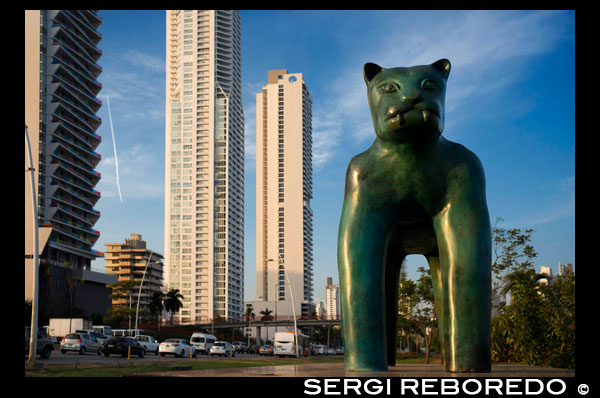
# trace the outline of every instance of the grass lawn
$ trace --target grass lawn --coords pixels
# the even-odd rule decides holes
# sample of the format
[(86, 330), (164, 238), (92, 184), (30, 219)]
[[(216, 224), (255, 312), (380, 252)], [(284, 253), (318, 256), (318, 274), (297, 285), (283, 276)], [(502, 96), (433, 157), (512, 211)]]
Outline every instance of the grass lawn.
[(72, 365), (51, 365), (35, 370), (25, 370), (25, 377), (118, 377), (128, 374), (151, 372), (156, 372), (173, 371), (175, 366), (191, 366), (193, 370), (219, 369), (226, 368), (238, 368), (264, 366), (273, 366), (316, 363), (343, 363), (343, 357), (333, 357), (331, 358), (286, 358), (254, 359), (226, 360), (200, 360), (202, 359), (158, 363), (158, 361), (150, 363), (136, 363), (132, 362), (128, 364), (120, 361), (118, 365), (104, 365), (100, 364), (80, 365), (76, 368)]
[[(122, 360), (113, 365), (93, 364), (86, 365), (78, 364), (76, 368), (74, 365), (48, 365), (36, 370), (25, 370), (25, 377), (120, 377), (126, 374), (172, 371), (175, 366), (191, 366), (192, 370), (220, 369), (225, 368), (238, 368), (264, 366), (274, 366), (300, 364), (323, 363), (343, 363), (343, 357), (311, 357), (307, 358), (270, 358), (227, 360), (205, 360), (201, 359), (172, 362), (152, 362), (138, 363), (132, 362), (128, 364)], [(397, 356), (397, 364), (408, 364), (425, 363), (425, 358), (424, 356)], [(440, 359), (433, 357), (429, 363), (441, 363)]]

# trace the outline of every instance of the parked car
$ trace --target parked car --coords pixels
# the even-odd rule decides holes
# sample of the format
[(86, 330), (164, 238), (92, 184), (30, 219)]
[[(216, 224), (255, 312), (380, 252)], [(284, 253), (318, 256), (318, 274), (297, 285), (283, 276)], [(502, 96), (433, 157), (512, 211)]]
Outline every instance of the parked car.
[(325, 355), (326, 353), (326, 347), (323, 345), (313, 345), (312, 348), (312, 354), (315, 355)]
[(155, 354), (155, 355), (159, 355), (159, 343), (155, 340), (153, 336), (143, 335), (137, 335), (134, 339), (141, 345), (143, 346), (146, 352), (146, 353), (151, 352)]
[(83, 355), (87, 352), (97, 353), (99, 356), (101, 353), (102, 346), (96, 339), (96, 338), (86, 333), (68, 333), (63, 339), (60, 345), (61, 353), (65, 354), (69, 351), (73, 351), (77, 352), (81, 355)]
[(345, 354), (344, 353), (344, 347), (342, 346), (337, 346), (335, 350), (336, 354), (341, 355)]
[(326, 348), (327, 352), (327, 355), (335, 355), (335, 351), (334, 348), (330, 347), (328, 347)]
[(190, 342), (195, 346), (197, 351), (202, 354), (208, 355), (210, 349), (214, 343), (218, 339), (214, 335), (196, 332), (192, 334)]
[(210, 350), (210, 354), (211, 356), (215, 355), (226, 356), (235, 356), (234, 349), (232, 345), (228, 342), (224, 341), (216, 341), (212, 346)]
[(197, 354), (196, 348), (188, 341), (183, 339), (172, 338), (166, 340), (159, 345), (159, 352), (162, 357), (168, 354), (180, 357), (190, 357), (190, 355), (195, 358)]
[(274, 354), (272, 345), (263, 345), (259, 350), (259, 355), (266, 355), (273, 356)]
[[(37, 340), (36, 349), (36, 355), (40, 355), (41, 359), (48, 359), (54, 349), (53, 345), (55, 341), (46, 334), (45, 329), (41, 328), (38, 328)], [(25, 356), (29, 356), (30, 340), (30, 327), (25, 327)]]
[(258, 352), (260, 348), (258, 345), (251, 345), (248, 349), (248, 353), (251, 354), (258, 354)]
[(236, 353), (247, 353), (248, 351), (248, 347), (246, 343), (244, 342), (243, 342), (236, 341), (232, 343), (232, 345)]
[(89, 335), (95, 337), (98, 342), (102, 345), (108, 338), (108, 336), (103, 335), (103, 334), (93, 330), (75, 330), (75, 333), (84, 333)]
[(120, 355), (124, 357), (137, 355), (141, 358), (143, 358), (145, 354), (145, 348), (134, 339), (130, 337), (113, 336), (108, 339), (103, 345), (101, 350), (103, 354), (107, 357), (112, 354), (116, 354)]

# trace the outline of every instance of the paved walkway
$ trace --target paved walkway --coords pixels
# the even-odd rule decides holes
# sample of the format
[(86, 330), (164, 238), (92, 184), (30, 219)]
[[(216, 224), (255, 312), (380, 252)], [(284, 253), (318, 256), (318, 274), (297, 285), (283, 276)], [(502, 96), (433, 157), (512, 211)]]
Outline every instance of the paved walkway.
[(339, 377), (368, 377), (379, 378), (402, 377), (406, 378), (419, 377), (441, 378), (446, 377), (487, 377), (491, 378), (498, 377), (516, 377), (523, 378), (546, 377), (575, 377), (575, 370), (558, 369), (523, 365), (500, 364), (492, 366), (492, 373), (454, 373), (446, 372), (440, 364), (422, 364), (398, 365), (390, 368), (385, 372), (356, 372), (344, 371), (344, 364), (328, 364), (311, 364), (297, 365), (263, 366), (258, 367), (200, 370), (193, 370), (147, 373), (142, 373), (131, 376), (138, 377), (240, 377), (301, 377), (305, 378), (312, 377), (324, 378)]

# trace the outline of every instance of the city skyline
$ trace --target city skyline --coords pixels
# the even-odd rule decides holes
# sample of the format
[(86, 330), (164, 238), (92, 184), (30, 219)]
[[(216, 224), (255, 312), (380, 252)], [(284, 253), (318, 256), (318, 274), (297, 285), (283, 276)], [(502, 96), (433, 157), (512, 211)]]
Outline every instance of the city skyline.
[[(245, 301), (254, 300), (256, 244), (255, 206), (256, 150), (255, 94), (263, 85), (267, 70), (285, 69), (303, 74), (313, 99), (313, 199), (311, 204), (314, 214), (314, 302), (324, 301), (326, 278), (331, 275), (337, 284), (337, 230), (342, 202), (345, 170), (351, 157), (365, 150), (374, 139), (362, 75), (362, 64), (372, 61), (386, 67), (428, 64), (445, 57), (453, 63), (447, 89), (445, 138), (466, 146), (480, 157), (486, 174), (487, 196), (492, 225), (498, 216), (506, 219), (500, 226), (508, 228), (534, 228), (533, 244), (539, 255), (534, 261), (537, 270), (547, 265), (557, 272), (558, 263), (574, 263), (574, 11), (242, 11), (242, 98), (245, 120), (244, 259)], [(103, 86), (99, 99), (110, 98), (119, 165), (123, 203), (119, 201), (115, 173), (115, 160), (108, 123), (103, 123), (96, 132), (104, 138), (97, 151), (103, 156), (97, 169), (103, 175), (96, 189), (103, 194), (95, 207), (103, 213), (95, 227), (102, 233), (94, 247), (98, 251), (107, 242), (118, 242), (132, 233), (142, 233), (149, 248), (164, 253), (164, 207), (165, 11), (101, 11)], [(417, 266), (427, 264), (423, 257), (409, 256), (409, 276), (415, 275)], [(108, 121), (107, 109), (103, 105), (97, 115)], [(105, 259), (92, 261), (92, 267), (104, 267)]]

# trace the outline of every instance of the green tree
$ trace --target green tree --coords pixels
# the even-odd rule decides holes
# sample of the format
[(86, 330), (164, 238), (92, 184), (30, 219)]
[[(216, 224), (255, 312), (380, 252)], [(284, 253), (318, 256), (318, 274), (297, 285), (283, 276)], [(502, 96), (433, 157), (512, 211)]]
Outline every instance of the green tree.
[(252, 305), (250, 305), (246, 307), (246, 310), (244, 316), (246, 321), (254, 320), (255, 316), (254, 310)]
[(550, 285), (542, 284), (538, 281), (545, 276), (537, 273), (532, 269), (514, 271), (507, 276), (507, 284), (504, 289), (511, 292), (511, 303), (502, 308), (498, 317), (492, 320), (492, 359), (497, 362), (524, 362), (531, 365), (567, 368), (575, 369), (575, 275), (569, 275), (562, 277)]
[(109, 316), (106, 322), (112, 325), (117, 325), (122, 321), (129, 320), (136, 315), (135, 314), (136, 309), (132, 302), (132, 294), (134, 289), (139, 286), (139, 281), (133, 280), (122, 281), (107, 286), (112, 289), (112, 293), (109, 296), (114, 304), (108, 309), (107, 313)]
[(431, 340), (434, 333), (434, 327), (436, 318), (436, 310), (433, 289), (433, 283), (430, 270), (420, 266), (417, 270), (420, 274), (416, 287), (416, 293), (418, 302), (416, 309), (415, 326), (419, 333), (424, 339), (426, 346), (426, 363), (429, 363), (430, 349)]
[(574, 273), (559, 277), (554, 283), (543, 288), (543, 297), (546, 304), (545, 308), (546, 320), (548, 324), (546, 345), (552, 349), (547, 358), (547, 366), (565, 368), (575, 369), (575, 277)]
[(261, 317), (261, 321), (270, 321), (274, 319), (274, 317), (270, 314), (274, 311), (267, 309), (269, 308), (265, 308), (265, 310), (259, 312), (260, 315), (264, 315)]
[(164, 294), (161, 292), (154, 292), (152, 296), (151, 300), (149, 304), (149, 311), (153, 318), (157, 320), (157, 329), (160, 333), (160, 320), (162, 312), (164, 308), (164, 302), (163, 304)]
[(398, 297), (398, 322), (397, 327), (399, 334), (406, 337), (406, 344), (408, 349), (410, 349), (410, 338), (411, 334), (417, 331), (413, 311), (418, 302), (417, 287), (415, 282), (407, 278), (407, 275), (405, 271), (405, 263), (403, 263), (400, 275)]
[(491, 266), (493, 279), (492, 292), (492, 303), (496, 302), (507, 291), (506, 287), (509, 282), (509, 275), (517, 271), (533, 269), (533, 259), (538, 256), (531, 243), (531, 236), (534, 231), (533, 229), (526, 229), (522, 230), (519, 228), (505, 229), (498, 226), (504, 219), (498, 216), (492, 230), (492, 239), (493, 261)]
[(184, 297), (178, 289), (171, 288), (165, 295), (164, 304), (164, 309), (170, 313), (170, 322), (172, 325), (172, 320), (174, 313), (177, 313), (183, 306), (183, 302), (181, 301)]

